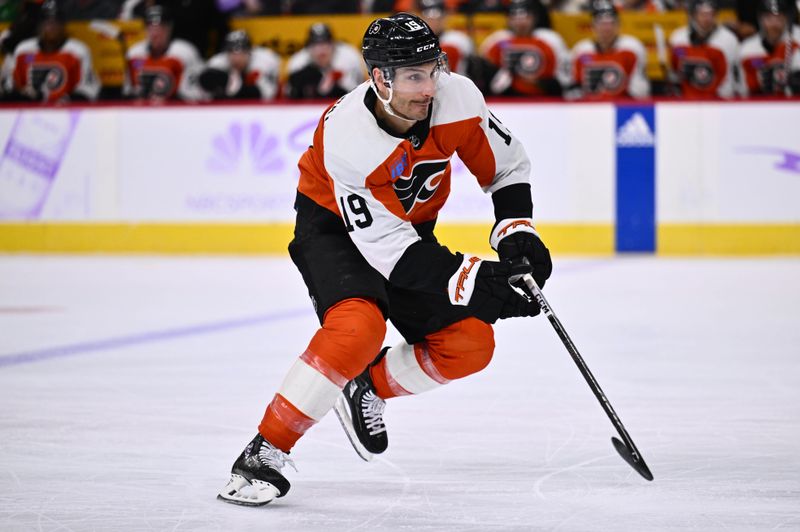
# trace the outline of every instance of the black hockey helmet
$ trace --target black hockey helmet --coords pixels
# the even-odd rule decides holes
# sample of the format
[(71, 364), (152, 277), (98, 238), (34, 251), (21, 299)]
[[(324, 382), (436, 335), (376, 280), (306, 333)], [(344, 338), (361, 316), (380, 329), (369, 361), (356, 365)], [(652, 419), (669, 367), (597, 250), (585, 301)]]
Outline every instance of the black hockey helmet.
[(62, 23), (66, 21), (66, 16), (63, 7), (55, 0), (45, 0), (41, 5), (39, 15), (41, 21), (56, 21)]
[(310, 26), (306, 42), (306, 46), (317, 43), (329, 43), (333, 42), (333, 35), (330, 27), (326, 24), (318, 21)]
[(591, 4), (591, 15), (593, 19), (601, 17), (610, 16), (614, 18), (618, 18), (618, 11), (614, 4), (611, 0), (594, 0)]
[(236, 30), (227, 34), (224, 43), (224, 49), (228, 52), (246, 52), (250, 51), (252, 47), (252, 43), (248, 33), (244, 30)]
[(511, 16), (519, 14), (524, 14), (528, 13), (532, 14), (536, 14), (538, 10), (536, 5), (533, 0), (511, 0), (508, 5), (508, 15)]
[(718, 4), (717, 0), (690, 0), (687, 4), (688, 11), (691, 15), (696, 12), (698, 8), (705, 6), (710, 7), (715, 13), (718, 9)]
[(760, 0), (758, 6), (759, 13), (769, 13), (777, 15), (784, 15), (789, 19), (793, 11), (791, 4), (788, 0)]
[(145, 25), (171, 25), (173, 22), (173, 16), (171, 11), (168, 6), (156, 4), (148, 7), (145, 12)]
[(424, 20), (417, 16), (409, 13), (401, 12), (386, 18), (376, 19), (370, 24), (365, 33), (362, 45), (362, 54), (371, 76), (374, 68), (382, 69), (386, 78), (391, 79), (394, 68), (416, 65), (446, 58), (441, 49), (438, 38)]

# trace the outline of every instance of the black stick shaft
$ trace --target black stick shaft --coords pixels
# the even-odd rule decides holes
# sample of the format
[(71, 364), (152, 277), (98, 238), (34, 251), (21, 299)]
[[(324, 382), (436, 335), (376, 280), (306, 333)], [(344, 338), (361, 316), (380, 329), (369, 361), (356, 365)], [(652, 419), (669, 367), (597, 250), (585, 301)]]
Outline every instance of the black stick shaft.
[(575, 363), (621, 438), (637, 462), (643, 461), (641, 455), (627, 431), (599, 385), (564, 328), (545, 298), (541, 290), (530, 274), (525, 274), (523, 280), (540, 306), (543, 312), (550, 322)]

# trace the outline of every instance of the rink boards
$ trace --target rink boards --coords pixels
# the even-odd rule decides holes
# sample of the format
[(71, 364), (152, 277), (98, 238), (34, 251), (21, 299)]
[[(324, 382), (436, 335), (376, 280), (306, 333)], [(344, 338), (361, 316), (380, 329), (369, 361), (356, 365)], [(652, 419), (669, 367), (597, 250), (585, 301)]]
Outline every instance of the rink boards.
[[(59, 109), (4, 109), (0, 117), (0, 251), (215, 253), (284, 253), (291, 234), (298, 159), (309, 144), (324, 104), (280, 105), (253, 106), (88, 107)], [(800, 102), (774, 102), (594, 104), (494, 103), (493, 112), (524, 144), (533, 162), (534, 219), (555, 252), (582, 254), (637, 252), (668, 254), (800, 254)], [(438, 231), (443, 241), (456, 249), (487, 252), (492, 206), (462, 162), (455, 160), (451, 198), (441, 216)]]

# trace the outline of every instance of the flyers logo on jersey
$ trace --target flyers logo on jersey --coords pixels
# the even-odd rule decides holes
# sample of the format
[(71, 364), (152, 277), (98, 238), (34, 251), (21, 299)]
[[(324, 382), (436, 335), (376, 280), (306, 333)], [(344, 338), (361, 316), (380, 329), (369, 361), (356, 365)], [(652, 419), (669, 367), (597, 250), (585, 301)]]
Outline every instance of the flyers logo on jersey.
[(174, 93), (177, 88), (177, 81), (171, 71), (165, 68), (157, 67), (144, 67), (139, 74), (139, 87), (142, 96), (156, 96), (169, 97)]
[(406, 213), (410, 212), (417, 203), (423, 203), (429, 200), (435, 193), (441, 181), (442, 176), (449, 163), (449, 159), (444, 160), (422, 161), (414, 165), (409, 176), (400, 175), (393, 183), (394, 190)]
[(512, 71), (532, 75), (539, 73), (544, 67), (546, 62), (542, 52), (538, 47), (509, 47), (504, 54), (504, 65)]
[(30, 82), (33, 87), (40, 91), (45, 89), (50, 92), (55, 92), (61, 90), (66, 84), (68, 77), (67, 73), (63, 65), (56, 63), (39, 63), (31, 66), (30, 71)]
[(694, 57), (684, 59), (682, 66), (682, 70), (689, 84), (699, 89), (708, 89), (714, 84), (716, 77), (712, 63), (704, 58)]
[(624, 71), (617, 64), (597, 62), (597, 63), (588, 65), (584, 71), (584, 86), (588, 92), (595, 94), (608, 93), (615, 95), (619, 94), (624, 91), (626, 78)]

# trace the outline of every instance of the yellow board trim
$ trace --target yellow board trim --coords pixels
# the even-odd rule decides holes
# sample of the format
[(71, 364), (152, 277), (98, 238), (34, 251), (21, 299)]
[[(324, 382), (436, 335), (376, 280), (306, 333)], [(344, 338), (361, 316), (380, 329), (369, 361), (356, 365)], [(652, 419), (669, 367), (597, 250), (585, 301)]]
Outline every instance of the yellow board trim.
[[(282, 224), (156, 223), (136, 224), (108, 223), (2, 223), (0, 227), (0, 252), (63, 253), (141, 253), (174, 254), (285, 254), (292, 236), (293, 224)], [(800, 224), (661, 224), (657, 230), (658, 255), (800, 255)], [(538, 224), (537, 228), (552, 251), (557, 254), (606, 255), (614, 253), (614, 229), (612, 224)], [(437, 225), (436, 234), (441, 242), (454, 250), (484, 255), (492, 254), (487, 241), (491, 224), (444, 224)]]
[[(293, 231), (293, 224), (197, 224), (153, 224), (65, 223), (0, 223), (0, 252), (65, 253), (141, 253), (174, 254), (285, 254)], [(611, 254), (614, 250), (613, 226), (609, 224), (542, 224), (537, 227), (552, 251), (561, 254)], [(441, 242), (454, 250), (484, 255), (492, 253), (487, 240), (492, 224), (444, 224), (437, 225), (436, 234)]]
[(56, 224), (6, 224), (0, 225), (0, 250), (10, 252), (94, 253), (99, 252), (106, 253), (229, 254), (285, 253), (292, 236), (293, 224), (106, 224), (102, 223), (92, 224), (72, 223)]
[(800, 224), (660, 224), (657, 230), (657, 242), (658, 254), (663, 255), (794, 255), (800, 254)]
[[(540, 224), (536, 223), (537, 230), (552, 252), (558, 254), (574, 254), (607, 255), (614, 253), (614, 227), (610, 224)], [(451, 249), (474, 254), (485, 255), (493, 253), (488, 241), (492, 223), (486, 224), (441, 224), (436, 226), (436, 234), (439, 241)]]

